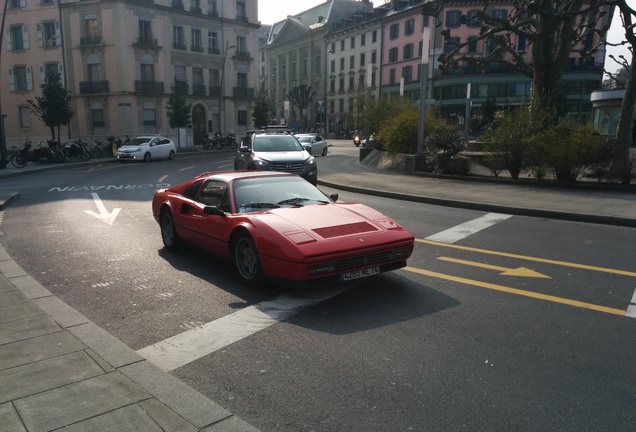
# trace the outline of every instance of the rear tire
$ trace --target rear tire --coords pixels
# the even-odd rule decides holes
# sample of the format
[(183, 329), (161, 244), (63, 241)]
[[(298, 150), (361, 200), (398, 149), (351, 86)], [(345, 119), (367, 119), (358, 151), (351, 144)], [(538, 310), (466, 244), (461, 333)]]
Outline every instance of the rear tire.
[(161, 211), (160, 218), (160, 223), (162, 240), (165, 248), (170, 251), (174, 252), (179, 250), (183, 246), (183, 242), (177, 233), (173, 218), (169, 209), (165, 209)]
[(327, 155), (328, 151), (328, 150), (326, 146), (323, 149), (323, 150), (321, 154), (323, 157)]
[(17, 154), (11, 161), (13, 165), (17, 168), (22, 168), (26, 166), (28, 162), (28, 159), (22, 154)]
[(262, 270), (258, 256), (258, 252), (250, 235), (246, 233), (237, 234), (237, 236), (233, 242), (232, 251), (232, 260), (240, 279), (246, 284), (253, 287), (259, 286), (264, 281), (264, 274)]
[(169, 160), (174, 160), (175, 158), (175, 152), (171, 150), (169, 154)]

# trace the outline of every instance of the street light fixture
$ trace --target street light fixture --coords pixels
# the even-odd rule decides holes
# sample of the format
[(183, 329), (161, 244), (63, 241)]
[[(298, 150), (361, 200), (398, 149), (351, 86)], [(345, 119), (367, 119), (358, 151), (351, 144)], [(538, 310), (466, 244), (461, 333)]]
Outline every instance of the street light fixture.
[(222, 120), (225, 108), (225, 70), (226, 66), (227, 54), (229, 49), (236, 48), (236, 45), (229, 45), (229, 41), (227, 41), (223, 59), (223, 65), (221, 73), (221, 87), (220, 96), (221, 100), (219, 114), (219, 127), (221, 128), (220, 133), (223, 134), (224, 124)]

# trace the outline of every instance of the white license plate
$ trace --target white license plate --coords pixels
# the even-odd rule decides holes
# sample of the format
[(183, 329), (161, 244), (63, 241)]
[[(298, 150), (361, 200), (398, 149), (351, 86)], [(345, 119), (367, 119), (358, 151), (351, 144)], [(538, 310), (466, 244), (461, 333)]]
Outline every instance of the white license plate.
[(378, 266), (374, 267), (353, 271), (344, 273), (340, 275), (340, 280), (345, 281), (376, 275), (380, 273), (380, 270)]

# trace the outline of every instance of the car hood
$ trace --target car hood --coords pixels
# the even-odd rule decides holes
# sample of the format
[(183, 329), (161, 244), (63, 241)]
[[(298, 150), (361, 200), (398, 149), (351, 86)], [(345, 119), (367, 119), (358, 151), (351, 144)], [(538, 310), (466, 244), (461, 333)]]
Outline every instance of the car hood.
[(302, 160), (306, 160), (310, 158), (310, 156), (307, 151), (304, 150), (300, 151), (289, 151), (267, 152), (255, 152), (254, 155), (257, 158), (265, 160), (272, 162), (284, 162)]
[(124, 145), (119, 148), (118, 151), (125, 153), (130, 153), (135, 152), (144, 147), (148, 145), (147, 144), (144, 144), (140, 145)]
[(394, 229), (399, 230), (403, 228), (383, 214), (369, 207), (354, 203), (340, 203), (336, 204), (312, 205), (301, 207), (286, 207), (270, 210), (260, 215), (272, 227), (287, 235), (294, 232), (304, 232), (316, 239), (328, 239), (368, 233), (374, 233)]

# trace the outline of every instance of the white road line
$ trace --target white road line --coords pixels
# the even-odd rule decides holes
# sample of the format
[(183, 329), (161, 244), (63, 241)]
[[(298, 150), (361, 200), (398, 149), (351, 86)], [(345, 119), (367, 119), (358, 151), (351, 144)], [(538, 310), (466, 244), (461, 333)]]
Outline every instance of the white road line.
[(631, 300), (631, 305), (629, 306), (628, 307), (626, 311), (625, 316), (633, 318), (636, 318), (636, 289)]
[(138, 350), (137, 353), (164, 370), (170, 371), (185, 365), (253, 334), (287, 318), (307, 308), (351, 289), (354, 285), (349, 284), (330, 290), (323, 290), (311, 297), (299, 297), (288, 295), (283, 295), (274, 300), (260, 303), (246, 308), (165, 340)]
[(469, 236), (505, 220), (509, 219), (512, 215), (499, 214), (495, 213), (490, 213), (478, 218), (425, 238), (428, 240), (452, 244)]

